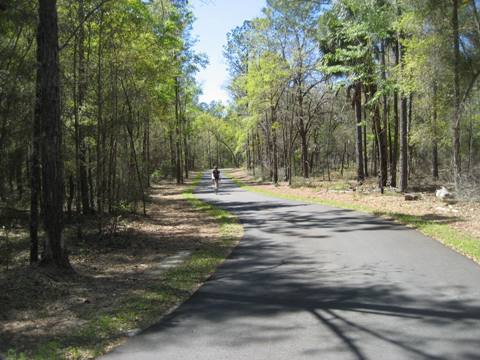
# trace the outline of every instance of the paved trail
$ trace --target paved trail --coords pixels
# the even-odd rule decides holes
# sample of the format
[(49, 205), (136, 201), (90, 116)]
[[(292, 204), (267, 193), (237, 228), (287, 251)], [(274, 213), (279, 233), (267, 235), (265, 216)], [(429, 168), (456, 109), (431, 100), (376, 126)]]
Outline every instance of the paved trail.
[(215, 360), (268, 359), (480, 359), (480, 266), (413, 230), (362, 213), (271, 198), (242, 190), (228, 181), (223, 181), (219, 195), (212, 193), (209, 177), (205, 176), (197, 191), (198, 197), (232, 211), (239, 216), (245, 228), (245, 237), (231, 256), (218, 270), (214, 278), (203, 286), (195, 295), (168, 318), (133, 338), (103, 358), (108, 359)]

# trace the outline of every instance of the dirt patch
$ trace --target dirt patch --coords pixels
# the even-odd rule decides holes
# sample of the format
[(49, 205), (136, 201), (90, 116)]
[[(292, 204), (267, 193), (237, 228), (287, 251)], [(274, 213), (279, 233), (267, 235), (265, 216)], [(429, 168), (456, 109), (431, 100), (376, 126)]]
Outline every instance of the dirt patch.
[[(37, 267), (33, 268), (26, 265), (28, 251), (26, 249), (15, 254), (12, 261), (14, 265), (7, 272), (3, 266), (0, 275), (0, 352), (7, 352), (10, 348), (20, 352), (30, 350), (80, 328), (98, 314), (105, 314), (119, 306), (133, 296), (145, 296), (151, 288), (159, 286), (163, 274), (170, 264), (174, 265), (203, 245), (220, 241), (219, 226), (215, 219), (192, 207), (181, 195), (185, 187), (163, 183), (155, 186), (152, 190), (147, 216), (131, 216), (123, 218), (121, 229), (117, 235), (99, 237), (94, 231), (85, 237), (80, 244), (68, 238), (71, 262), (76, 271), (74, 276), (63, 276)], [(166, 297), (162, 304), (165, 311), (172, 306), (174, 300)], [(126, 334), (133, 329), (124, 329)]]
[(244, 183), (255, 188), (273, 193), (284, 194), (354, 204), (375, 210), (381, 213), (394, 213), (412, 215), (424, 218), (423, 219), (445, 224), (474, 236), (480, 239), (480, 202), (460, 201), (453, 204), (448, 204), (436, 198), (433, 189), (428, 192), (424, 191), (419, 192), (420, 199), (415, 201), (405, 201), (403, 196), (392, 189), (387, 190), (385, 194), (380, 194), (373, 182), (367, 182), (362, 186), (358, 186), (353, 182), (332, 182), (316, 180), (311, 180), (303, 186), (291, 187), (286, 183), (280, 183), (276, 185), (269, 183), (263, 183), (255, 179), (242, 169), (230, 170), (230, 174)]

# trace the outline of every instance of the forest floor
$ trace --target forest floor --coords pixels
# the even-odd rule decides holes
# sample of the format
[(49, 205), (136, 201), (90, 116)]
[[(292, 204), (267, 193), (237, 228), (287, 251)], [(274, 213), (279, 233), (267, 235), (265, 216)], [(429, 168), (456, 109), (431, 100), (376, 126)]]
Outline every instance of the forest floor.
[(409, 226), (413, 227), (438, 240), (480, 263), (480, 201), (452, 201), (447, 203), (435, 197), (435, 186), (426, 186), (413, 188), (420, 197), (417, 201), (405, 201), (403, 194), (397, 192), (393, 189), (387, 189), (383, 195), (378, 190), (374, 180), (367, 181), (360, 187), (355, 181), (338, 180), (328, 181), (317, 179), (311, 179), (307, 182), (298, 182), (290, 186), (286, 183), (281, 182), (277, 185), (263, 181), (250, 175), (245, 169), (231, 169), (227, 172), (239, 184), (253, 191), (257, 191), (265, 194), (283, 197), (295, 200), (306, 201), (367, 212), (395, 220)]
[(93, 217), (83, 225), (85, 235), (80, 242), (75, 239), (73, 228), (67, 228), (66, 235), (71, 262), (77, 274), (67, 276), (28, 266), (28, 239), (25, 228), (17, 228), (9, 234), (9, 270), (4, 257), (0, 263), (0, 359), (2, 353), (9, 359), (50, 359), (54, 358), (83, 359), (93, 358), (122, 342), (133, 334), (153, 323), (191, 295), (225, 257), (241, 236), (236, 219), (221, 211), (194, 199), (187, 186), (177, 186), (167, 183), (161, 183), (152, 188), (147, 216), (130, 215), (119, 218), (115, 234), (100, 237), (95, 229), (97, 225)]

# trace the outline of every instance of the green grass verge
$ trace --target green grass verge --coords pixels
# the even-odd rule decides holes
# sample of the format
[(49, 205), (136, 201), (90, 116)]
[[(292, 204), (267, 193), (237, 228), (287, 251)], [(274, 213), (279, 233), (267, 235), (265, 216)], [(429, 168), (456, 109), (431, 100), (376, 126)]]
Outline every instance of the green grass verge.
[(241, 238), (243, 234), (243, 228), (236, 217), (226, 211), (219, 209), (196, 198), (193, 194), (193, 190), (200, 180), (201, 174), (199, 174), (188, 189), (183, 193), (183, 197), (194, 207), (217, 220), (220, 227), (220, 241), (203, 245), (198, 249), (181, 265), (166, 272), (158, 284), (123, 300), (119, 306), (104, 313), (88, 314), (87, 323), (73, 333), (40, 345), (32, 354), (18, 353), (12, 349), (6, 355), (8, 360), (19, 360), (34, 359), (38, 360), (63, 359), (81, 359), (97, 357), (105, 353), (108, 348), (122, 339), (129, 330), (146, 327), (156, 322), (172, 308), (187, 300), (224, 260)]
[(247, 190), (270, 196), (289, 200), (306, 202), (307, 203), (324, 205), (341, 208), (364, 212), (394, 220), (409, 227), (415, 228), (424, 234), (442, 243), (478, 263), (480, 263), (480, 239), (467, 233), (454, 229), (447, 224), (425, 218), (421, 216), (412, 215), (379, 210), (362, 204), (349, 203), (335, 200), (323, 199), (316, 196), (311, 196), (288, 194), (281, 194), (276, 192), (247, 185), (240, 180), (229, 173), (229, 177), (239, 186)]

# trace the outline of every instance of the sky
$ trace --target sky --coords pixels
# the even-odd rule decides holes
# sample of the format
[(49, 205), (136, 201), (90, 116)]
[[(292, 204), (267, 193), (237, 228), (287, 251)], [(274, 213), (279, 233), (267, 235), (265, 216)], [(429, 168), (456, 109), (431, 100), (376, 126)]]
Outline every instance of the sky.
[(207, 54), (209, 61), (209, 65), (197, 74), (197, 80), (201, 85), (204, 93), (200, 97), (200, 101), (209, 103), (214, 100), (219, 100), (225, 103), (228, 101), (229, 97), (226, 85), (228, 78), (228, 74), (226, 66), (226, 62), (223, 57), (223, 47), (227, 41), (227, 33), (237, 26), (241, 26), (245, 20), (249, 20), (257, 16), (261, 15), (261, 11), (265, 4), (265, 0), (193, 0), (192, 3), (194, 14), (197, 19), (193, 25), (192, 35), (198, 39), (195, 50)]

